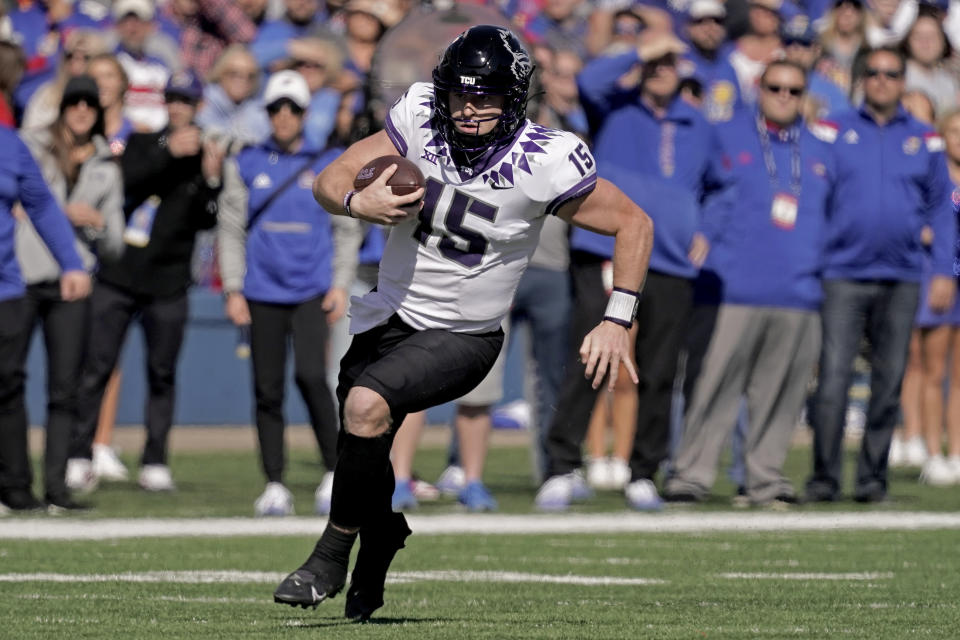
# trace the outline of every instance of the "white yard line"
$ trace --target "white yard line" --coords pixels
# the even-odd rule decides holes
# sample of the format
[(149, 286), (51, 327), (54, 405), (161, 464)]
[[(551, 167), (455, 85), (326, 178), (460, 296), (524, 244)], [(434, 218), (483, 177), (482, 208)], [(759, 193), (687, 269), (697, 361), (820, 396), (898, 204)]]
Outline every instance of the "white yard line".
[(718, 577), (728, 579), (747, 579), (751, 580), (762, 579), (771, 580), (830, 581), (869, 581), (894, 578), (895, 574), (891, 572), (862, 572), (840, 573), (753, 573), (733, 572), (718, 574)]
[[(34, 582), (79, 584), (84, 583), (155, 583), (192, 584), (277, 584), (287, 575), (282, 573), (221, 570), (217, 571), (158, 571), (103, 574), (23, 573), (0, 573), (0, 583), (21, 583)], [(544, 583), (589, 586), (640, 586), (666, 584), (666, 580), (647, 578), (625, 578), (601, 576), (558, 575), (493, 571), (440, 571), (392, 572), (387, 581), (391, 583), (429, 582), (498, 583)]]
[[(612, 533), (755, 532), (799, 531), (960, 529), (960, 513), (904, 512), (863, 512), (756, 513), (700, 512), (641, 514), (636, 513), (525, 515), (465, 514), (407, 517), (411, 528), (417, 535), (479, 534), (483, 535), (516, 534)], [(314, 517), (271, 518), (130, 519), (95, 519), (28, 517), (6, 517), (0, 520), (0, 539), (41, 540), (97, 540), (126, 538), (199, 536), (208, 537), (256, 536), (320, 536), (326, 523), (326, 519)]]

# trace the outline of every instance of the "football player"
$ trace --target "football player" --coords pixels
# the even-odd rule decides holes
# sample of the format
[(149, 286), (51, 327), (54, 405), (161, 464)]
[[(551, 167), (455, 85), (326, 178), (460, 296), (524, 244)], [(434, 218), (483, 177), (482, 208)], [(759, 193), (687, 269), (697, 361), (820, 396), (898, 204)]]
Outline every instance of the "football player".
[[(646, 214), (612, 184), (597, 177), (595, 161), (584, 143), (573, 134), (533, 124), (524, 117), (533, 64), (519, 40), (508, 29), (486, 25), (470, 27), (448, 46), (433, 73), (433, 83), (416, 83), (389, 109), (385, 129), (354, 144), (316, 178), (313, 194), (326, 211), (392, 227), (380, 266), (378, 288), (352, 302), (350, 331), (355, 337), (342, 362), (337, 393), (341, 408), (340, 456), (336, 468), (330, 521), (308, 560), (276, 588), (274, 601), (295, 606), (313, 606), (344, 588), (351, 548), (359, 534), (361, 545), (347, 594), (346, 617), (363, 621), (383, 604), (384, 579), (390, 563), (410, 532), (403, 515), (390, 510), (394, 478), (389, 456), (394, 433), (406, 414), (454, 400), (478, 385), (492, 366), (504, 341), (500, 327), (536, 243), (546, 215), (557, 215), (573, 224), (616, 237), (613, 293), (603, 321), (584, 339), (579, 353), (595, 388), (605, 379), (612, 389), (621, 361), (636, 382), (628, 336), (651, 251), (653, 226)], [(426, 187), (406, 196), (394, 196), (387, 185), (393, 165), (361, 191), (351, 190), (356, 173), (373, 158), (398, 154), (416, 163), (426, 178)]]

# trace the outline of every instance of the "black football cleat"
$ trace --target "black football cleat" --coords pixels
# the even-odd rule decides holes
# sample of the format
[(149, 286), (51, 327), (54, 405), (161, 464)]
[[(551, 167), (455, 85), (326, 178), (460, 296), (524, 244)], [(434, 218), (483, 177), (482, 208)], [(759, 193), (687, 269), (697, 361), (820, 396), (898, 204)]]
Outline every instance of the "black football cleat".
[(326, 599), (335, 597), (345, 586), (346, 570), (335, 567), (331, 568), (323, 573), (315, 573), (302, 568), (291, 573), (284, 579), (274, 592), (274, 602), (292, 606), (306, 608), (311, 606), (315, 608), (321, 602)]
[(357, 622), (364, 622), (370, 619), (373, 612), (384, 605), (383, 598), (387, 571), (397, 551), (403, 548), (405, 540), (411, 532), (402, 513), (391, 513), (384, 525), (360, 531), (360, 546), (355, 566), (351, 578), (351, 583), (346, 596), (345, 617)]

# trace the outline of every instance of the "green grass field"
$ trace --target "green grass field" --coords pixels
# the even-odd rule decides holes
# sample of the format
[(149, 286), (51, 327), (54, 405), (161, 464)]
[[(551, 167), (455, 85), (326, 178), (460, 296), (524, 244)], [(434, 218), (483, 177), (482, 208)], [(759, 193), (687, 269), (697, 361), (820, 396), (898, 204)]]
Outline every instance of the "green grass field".
[[(960, 533), (956, 530), (902, 531), (730, 532), (595, 534), (463, 535), (413, 535), (395, 560), (385, 605), (370, 624), (354, 625), (342, 618), (343, 595), (308, 611), (272, 604), (271, 591), (282, 576), (300, 564), (313, 545), (314, 536), (284, 536), (110, 539), (94, 541), (3, 539), (3, 525), (22, 522), (24, 517), (0, 518), (0, 639), (57, 638), (452, 638), (862, 638), (960, 638)], [(171, 462), (181, 490), (171, 495), (146, 495), (131, 484), (104, 486), (92, 498), (97, 510), (81, 518), (28, 517), (38, 525), (102, 518), (248, 516), (262, 486), (254, 453), (177, 453)], [(868, 509), (852, 503), (798, 508), (797, 512), (957, 511), (960, 489), (934, 489), (916, 484), (916, 472), (896, 472), (891, 503)], [(500, 447), (491, 453), (488, 477), (505, 513), (529, 514), (534, 493), (525, 449)], [(320, 470), (311, 451), (292, 451), (289, 480), (301, 514), (308, 515)], [(684, 511), (708, 518), (728, 510), (732, 487), (725, 480), (718, 483), (716, 500)], [(621, 496), (608, 494), (575, 509), (568, 517), (589, 513), (625, 513)], [(442, 450), (428, 448), (418, 458), (417, 469), (430, 480), (443, 468)], [(810, 466), (807, 451), (793, 452), (787, 470), (798, 481)], [(461, 513), (451, 500), (421, 506), (420, 515)]]

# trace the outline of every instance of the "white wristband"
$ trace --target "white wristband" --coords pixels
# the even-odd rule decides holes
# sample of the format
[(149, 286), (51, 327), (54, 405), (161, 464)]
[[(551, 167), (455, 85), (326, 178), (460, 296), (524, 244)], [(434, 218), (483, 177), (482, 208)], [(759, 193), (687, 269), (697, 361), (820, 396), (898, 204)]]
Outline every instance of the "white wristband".
[(604, 320), (608, 320), (628, 328), (632, 327), (639, 302), (639, 294), (625, 289), (618, 288), (614, 288), (610, 296), (604, 315)]

